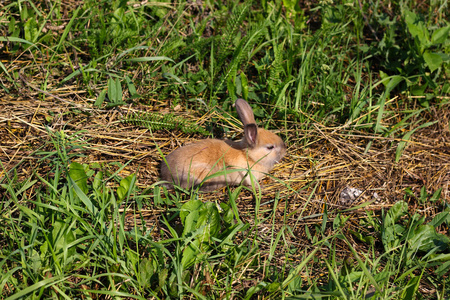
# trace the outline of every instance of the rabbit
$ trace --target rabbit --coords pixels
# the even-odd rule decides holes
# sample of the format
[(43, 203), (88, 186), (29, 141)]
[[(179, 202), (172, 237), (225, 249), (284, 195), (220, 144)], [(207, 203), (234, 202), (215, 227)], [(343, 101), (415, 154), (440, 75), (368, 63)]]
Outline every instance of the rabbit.
[[(211, 191), (228, 185), (235, 186), (242, 184), (250, 186), (252, 182), (249, 171), (257, 182), (273, 169), (274, 165), (280, 161), (286, 154), (286, 146), (282, 139), (270, 131), (257, 127), (251, 107), (244, 99), (237, 99), (235, 105), (238, 115), (244, 126), (244, 136), (242, 140), (238, 141), (211, 139), (200, 140), (177, 149), (165, 157), (161, 165), (161, 178), (169, 183), (165, 186), (172, 189), (174, 184), (184, 188), (198, 187), (204, 191)], [(218, 174), (205, 180), (205, 178), (216, 173)]]

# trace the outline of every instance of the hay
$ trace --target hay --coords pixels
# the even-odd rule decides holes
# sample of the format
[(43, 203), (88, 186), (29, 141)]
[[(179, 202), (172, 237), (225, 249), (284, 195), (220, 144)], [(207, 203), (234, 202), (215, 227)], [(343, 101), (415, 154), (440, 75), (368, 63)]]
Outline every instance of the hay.
[[(441, 197), (450, 201), (449, 187), (450, 181), (450, 145), (448, 127), (448, 119), (443, 110), (435, 118), (440, 121), (431, 127), (419, 130), (413, 136), (398, 163), (394, 162), (396, 147), (400, 139), (387, 138), (354, 129), (350, 126), (330, 128), (316, 123), (306, 130), (298, 130), (295, 124), (282, 133), (287, 135), (288, 153), (282, 163), (270, 174), (279, 180), (267, 178), (262, 182), (263, 203), (274, 198), (275, 194), (290, 201), (294, 211), (307, 201), (312, 187), (306, 188), (311, 182), (317, 184), (316, 191), (308, 204), (315, 213), (317, 204), (325, 204), (336, 209), (349, 208), (338, 200), (343, 188), (350, 187), (365, 191), (354, 201), (353, 206), (369, 200), (375, 202), (364, 209), (379, 209), (404, 198), (406, 187), (418, 192), (424, 185), (429, 193), (443, 187)], [(166, 155), (177, 147), (197, 139), (177, 132), (151, 132), (147, 129), (121, 123), (122, 118), (133, 112), (150, 110), (148, 106), (138, 105), (128, 105), (108, 110), (92, 108), (93, 100), (85, 99), (82, 92), (73, 93), (75, 86), (47, 93), (45, 101), (37, 100), (43, 96), (40, 91), (29, 90), (25, 96), (14, 98), (6, 94), (1, 95), (0, 106), (1, 161), (6, 172), (20, 164), (24, 179), (36, 170), (45, 174), (45, 168), (35, 168), (40, 158), (32, 155), (37, 149), (51, 149), (47, 129), (54, 132), (63, 130), (67, 137), (78, 133), (79, 143), (84, 146), (76, 152), (84, 155), (80, 163), (102, 163), (117, 162), (128, 163), (120, 175), (125, 176), (136, 172), (139, 186), (146, 187), (158, 181), (160, 156), (155, 145), (156, 143)], [(230, 130), (230, 136), (240, 134), (241, 129), (225, 117), (213, 112), (199, 118), (200, 122), (219, 121)], [(190, 112), (183, 112), (187, 118), (192, 118)], [(67, 98), (61, 103), (61, 97)], [(205, 200), (210, 196), (204, 194)], [(164, 107), (167, 112), (171, 109)], [(306, 140), (308, 144), (302, 145)]]
[[(328, 222), (332, 222), (338, 214), (350, 216), (346, 230), (362, 232), (368, 235), (377, 234), (360, 224), (368, 212), (378, 216), (395, 202), (404, 199), (408, 201), (411, 213), (419, 213), (429, 220), (442, 210), (432, 202), (421, 203), (417, 199), (423, 185), (430, 194), (442, 187), (441, 200), (450, 202), (450, 136), (448, 124), (448, 110), (442, 109), (427, 117), (439, 121), (432, 126), (416, 131), (397, 164), (395, 154), (399, 139), (371, 134), (348, 125), (339, 127), (328, 127), (312, 122), (308, 129), (299, 130), (296, 123), (281, 131), (288, 144), (288, 154), (269, 176), (261, 182), (261, 203), (258, 228), (262, 261), (270, 260), (269, 254), (274, 230), (281, 231), (288, 225), (290, 234), (283, 236), (287, 240), (277, 247), (275, 259), (283, 261), (290, 247), (296, 248), (289, 258), (293, 262), (301, 260), (301, 250), (311, 246), (304, 227), (314, 230), (314, 226), (322, 224), (325, 208), (328, 213)], [(130, 113), (152, 110), (151, 106), (132, 104), (107, 110), (93, 108), (93, 99), (86, 98), (86, 94), (72, 86), (46, 93), (45, 101), (39, 100), (44, 96), (39, 90), (31, 89), (16, 97), (2, 93), (0, 99), (0, 158), (3, 168), (0, 174), (0, 182), (5, 183), (6, 173), (15, 168), (19, 180), (24, 180), (37, 173), (44, 178), (52, 176), (50, 162), (44, 158), (43, 152), (55, 151), (48, 132), (64, 131), (65, 135), (74, 137), (71, 143), (81, 146), (74, 150), (76, 161), (88, 164), (99, 163), (114, 172), (120, 167), (109, 163), (118, 162), (126, 166), (117, 174), (122, 177), (136, 173), (138, 187), (147, 188), (159, 180), (159, 164), (161, 159), (156, 144), (166, 155), (177, 147), (199, 138), (175, 132), (160, 131), (152, 133), (147, 129), (124, 124), (120, 121)], [(151, 204), (153, 198), (150, 192), (148, 204), (141, 211), (133, 207), (124, 207), (127, 229), (137, 226), (161, 229), (160, 216), (166, 211)], [(237, 200), (241, 219), (254, 226), (255, 217), (255, 199), (251, 192), (243, 191)], [(230, 137), (241, 134), (237, 121), (212, 111), (197, 118), (199, 125), (213, 120), (228, 128)], [(203, 201), (227, 201), (227, 192), (223, 190), (210, 193), (204, 193), (200, 196)], [(368, 251), (366, 244), (355, 240), (351, 233), (346, 237), (362, 252)], [(342, 242), (336, 250), (336, 255), (344, 258), (350, 256), (347, 248)], [(359, 191), (350, 200), (342, 198), (350, 189)], [(171, 111), (167, 104), (154, 102), (154, 106), (161, 110)], [(406, 196), (405, 191), (409, 187), (417, 197)], [(276, 203), (275, 219), (264, 219), (272, 213)], [(154, 239), (160, 239), (161, 230), (154, 230)], [(177, 112), (195, 120), (189, 111)], [(28, 191), (32, 199), (33, 188)], [(443, 225), (440, 232), (448, 230)]]

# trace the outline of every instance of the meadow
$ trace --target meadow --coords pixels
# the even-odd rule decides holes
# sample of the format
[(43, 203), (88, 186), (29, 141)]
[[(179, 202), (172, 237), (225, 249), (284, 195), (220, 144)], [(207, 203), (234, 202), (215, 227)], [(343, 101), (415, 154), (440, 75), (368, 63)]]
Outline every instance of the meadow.
[[(449, 4), (443, 0), (418, 1), (384, 0), (299, 1), (287, 0), (229, 1), (18, 0), (0, 2), (0, 299), (448, 299), (450, 295), (450, 67), (450, 37)], [(276, 132), (287, 144), (287, 155), (265, 179), (250, 186), (227, 187), (209, 193), (194, 188), (167, 190), (160, 179), (159, 167), (163, 157), (184, 144), (204, 138), (235, 139), (242, 137), (242, 126), (232, 105), (237, 98), (243, 98), (251, 104), (259, 126)]]

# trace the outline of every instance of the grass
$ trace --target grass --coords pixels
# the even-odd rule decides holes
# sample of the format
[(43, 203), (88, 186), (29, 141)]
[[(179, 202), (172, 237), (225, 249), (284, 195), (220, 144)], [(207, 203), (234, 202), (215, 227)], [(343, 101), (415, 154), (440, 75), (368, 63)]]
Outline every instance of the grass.
[[(168, 298), (273, 299), (445, 299), (449, 297), (449, 186), (450, 182), (449, 145), (449, 40), (448, 5), (445, 1), (318, 1), (269, 1), (139, 2), (86, 0), (82, 1), (10, 1), (0, 7), (0, 131), (2, 138), (0, 142), (0, 296), (6, 299), (31, 298), (115, 298), (164, 299)], [(288, 155), (260, 186), (228, 188), (211, 193), (192, 191), (167, 191), (160, 183), (158, 166), (162, 155), (189, 141), (207, 137), (238, 138), (242, 131), (231, 104), (240, 96), (252, 103), (259, 124), (280, 134), (288, 145)], [(347, 199), (342, 194), (354, 188), (358, 193)]]

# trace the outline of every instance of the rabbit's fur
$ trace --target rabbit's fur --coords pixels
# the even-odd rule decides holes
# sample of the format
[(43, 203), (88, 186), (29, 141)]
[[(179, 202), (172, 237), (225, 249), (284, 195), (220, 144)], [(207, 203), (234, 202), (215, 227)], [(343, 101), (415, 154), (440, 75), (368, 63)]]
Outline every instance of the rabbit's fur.
[[(238, 141), (211, 139), (202, 140), (177, 149), (165, 157), (167, 164), (163, 161), (161, 165), (161, 175), (162, 179), (169, 182), (168, 187), (173, 187), (173, 184), (186, 188), (201, 185), (201, 190), (211, 190), (230, 185), (251, 185), (251, 179), (248, 173), (250, 171), (257, 182), (273, 169), (274, 165), (282, 159), (286, 153), (286, 146), (280, 137), (270, 131), (257, 127), (251, 107), (244, 99), (237, 99), (235, 105), (239, 116), (244, 126), (244, 136), (242, 140)], [(205, 181), (205, 177), (216, 174), (219, 176), (213, 176)]]

